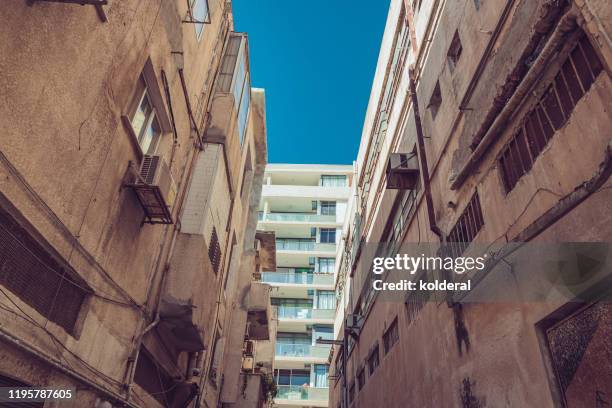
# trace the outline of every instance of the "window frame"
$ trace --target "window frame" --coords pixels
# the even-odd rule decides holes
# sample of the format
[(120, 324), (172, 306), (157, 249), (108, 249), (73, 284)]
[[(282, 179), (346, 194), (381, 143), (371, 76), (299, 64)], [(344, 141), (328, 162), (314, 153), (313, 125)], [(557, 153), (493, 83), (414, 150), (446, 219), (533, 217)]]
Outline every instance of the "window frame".
[[(336, 244), (337, 232), (336, 228), (320, 228), (319, 233), (319, 242), (321, 243)], [(333, 241), (329, 241), (329, 240), (333, 235)], [(326, 240), (324, 241), (323, 239), (324, 235)]]
[[(190, 9), (189, 11), (192, 22), (193, 23), (197, 41), (199, 42), (203, 36), (205, 25), (210, 23), (210, 6), (208, 0), (192, 0), (190, 4)], [(195, 14), (196, 5), (199, 1), (205, 3), (206, 13), (203, 20), (197, 20)]]
[[(163, 134), (164, 133), (161, 127), (158, 117), (157, 110), (149, 93), (148, 86), (146, 81), (142, 76), (138, 79), (144, 82), (144, 88), (133, 111), (130, 116), (130, 124), (138, 146), (142, 155), (155, 155)], [(138, 132), (134, 126), (134, 120), (141, 107), (142, 103), (145, 98), (146, 98), (152, 110), (147, 114), (139, 131)], [(159, 129), (159, 133), (151, 141), (145, 152), (142, 144), (144, 135), (146, 134), (153, 121), (155, 121)]]

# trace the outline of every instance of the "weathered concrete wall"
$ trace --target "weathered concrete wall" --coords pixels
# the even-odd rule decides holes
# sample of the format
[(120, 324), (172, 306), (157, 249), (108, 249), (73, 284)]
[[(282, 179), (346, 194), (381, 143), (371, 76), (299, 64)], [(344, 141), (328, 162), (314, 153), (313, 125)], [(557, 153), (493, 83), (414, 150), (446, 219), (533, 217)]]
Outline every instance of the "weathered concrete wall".
[[(104, 7), (109, 22), (101, 23), (93, 7), (37, 1), (31, 8), (25, 1), (11, 0), (3, 4), (0, 19), (0, 95), (0, 123), (4, 130), (0, 143), (0, 205), (13, 207), (49, 247), (53, 248), (97, 293), (87, 301), (81, 330), (75, 338), (47, 320), (15, 295), (2, 299), (2, 329), (98, 384), (119, 400), (124, 397), (129, 360), (140, 343), (141, 331), (155, 316), (156, 299), (169, 294), (178, 299), (193, 301), (195, 322), (203, 329), (207, 350), (211, 350), (217, 323), (226, 321), (226, 302), (232, 302), (234, 293), (217, 300), (228, 268), (231, 237), (243, 242), (249, 204), (235, 194), (248, 154), (259, 155), (241, 147), (237, 136), (226, 140), (224, 145), (206, 144), (203, 153), (193, 147), (197, 138), (187, 111), (178, 69), (183, 69), (188, 96), (200, 131), (203, 127), (226, 32), (231, 26), (230, 6), (221, 0), (209, 0), (211, 24), (206, 24), (201, 39), (197, 38), (194, 24), (181, 24), (188, 14), (185, 1), (112, 1)], [(143, 212), (133, 190), (121, 186), (131, 161), (137, 168), (142, 154), (122, 118), (134, 103), (137, 81), (148, 60), (153, 69), (159, 93), (166, 116), (175, 116), (176, 140), (171, 129), (165, 129), (156, 152), (168, 162), (179, 191), (173, 210), (174, 226), (142, 224)], [(2, 348), (0, 374), (12, 374), (25, 382), (43, 386), (59, 386), (68, 380), (42, 363), (15, 352), (7, 346)], [(216, 167), (207, 170), (184, 213), (178, 214), (186, 190), (197, 181), (198, 165), (204, 166), (209, 155), (216, 156)], [(217, 229), (223, 258), (218, 273), (214, 273), (207, 253), (212, 227)], [(163, 364), (188, 377), (185, 352), (175, 362), (163, 355)], [(134, 387), (137, 396), (130, 403), (151, 408), (159, 404), (138, 387)], [(82, 391), (73, 406), (89, 406), (102, 391)], [(20, 314), (12, 301), (50, 334), (14, 314)], [(143, 339), (145, 345), (154, 349), (155, 328)], [(205, 396), (209, 404), (215, 406), (218, 392), (214, 389)], [(168, 78), (169, 100), (163, 88), (162, 70)], [(212, 354), (206, 352), (201, 369), (206, 372)], [(251, 131), (244, 142), (254, 144), (255, 137)], [(194, 221), (199, 203), (203, 219)], [(265, 145), (265, 132), (256, 134)], [(180, 231), (183, 215), (185, 231)], [(250, 164), (260, 159), (249, 157)], [(196, 162), (196, 172), (189, 170)]]
[[(418, 49), (425, 54), (417, 58), (417, 93), (428, 161), (436, 222), (445, 234), (449, 233), (477, 188), (485, 223), (475, 241), (486, 245), (514, 239), (548, 211), (559, 206), (560, 199), (571, 194), (600, 172), (602, 163), (609, 161), (610, 127), (609, 99), (612, 94), (610, 43), (610, 7), (600, 2), (569, 2), (577, 14), (576, 23), (585, 31), (605, 67), (579, 102), (564, 126), (556, 131), (531, 168), (508, 193), (504, 188), (498, 159), (502, 150), (516, 132), (535, 97), (530, 92), (517, 107), (462, 184), (453, 187), (452, 182), (471, 152), (469, 148), (474, 136), (487, 120), (486, 114), (494, 105), (494, 98), (501, 94), (536, 30), (545, 30), (540, 21), (554, 2), (510, 1), (506, 22), (502, 25), (466, 106), (460, 107), (506, 3), (502, 1), (471, 1), (436, 3), (429, 22), (412, 22), (423, 33), (427, 24), (433, 24), (432, 36), (419, 39)], [(356, 384), (354, 407), (411, 407), (562, 406), (557, 379), (549, 361), (549, 352), (544, 344), (542, 324), (568, 303), (563, 300), (549, 301), (465, 304), (461, 310), (449, 308), (446, 302), (426, 302), (417, 313), (412, 312), (401, 302), (376, 301), (366, 314), (359, 340), (351, 351), (347, 369), (349, 385), (356, 381), (356, 375), (377, 342), (380, 348), (380, 365), (370, 376), (366, 365), (366, 382), (363, 391)], [(602, 187), (531, 240), (535, 242), (612, 242), (612, 227), (610, 181), (606, 180)], [(612, 380), (612, 373), (604, 363), (598, 369), (602, 375), (595, 379), (583, 370), (577, 376), (581, 382), (570, 389), (569, 406), (586, 406), (581, 401), (609, 401), (607, 388)], [(396, 194), (385, 189), (382, 177), (373, 182), (382, 186), (377, 199), (370, 198), (367, 212), (376, 215), (365, 235), (368, 242), (378, 242), (390, 217)], [(406, 124), (390, 124), (389, 129), (404, 126), (403, 131), (387, 133), (387, 138), (398, 140), (386, 142), (378, 166), (386, 166), (385, 150), (411, 152), (416, 140), (414, 113), (411, 107), (400, 118), (405, 118)], [(429, 230), (425, 200), (419, 195), (416, 212), (407, 222), (403, 243), (437, 242), (438, 238)], [(366, 278), (358, 273), (370, 270), (361, 258), (353, 278), (347, 314), (355, 310)], [(386, 356), (383, 349), (383, 332), (397, 316), (399, 327), (399, 341)], [(446, 53), (456, 30), (461, 38), (462, 53), (458, 64), (451, 71)], [(600, 351), (610, 347), (609, 317), (602, 315), (596, 341)], [(439, 80), (442, 102), (435, 120), (428, 105), (433, 88)], [(342, 394), (342, 380), (330, 381), (330, 406), (339, 407)], [(557, 62), (552, 57), (543, 75), (530, 91), (543, 88)], [(516, 275), (535, 274), (542, 271), (515, 270)], [(339, 355), (336, 347), (330, 375), (336, 374), (334, 367)], [(519, 299), (515, 288), (509, 287), (506, 295)], [(379, 92), (379, 84), (375, 83), (372, 93)]]

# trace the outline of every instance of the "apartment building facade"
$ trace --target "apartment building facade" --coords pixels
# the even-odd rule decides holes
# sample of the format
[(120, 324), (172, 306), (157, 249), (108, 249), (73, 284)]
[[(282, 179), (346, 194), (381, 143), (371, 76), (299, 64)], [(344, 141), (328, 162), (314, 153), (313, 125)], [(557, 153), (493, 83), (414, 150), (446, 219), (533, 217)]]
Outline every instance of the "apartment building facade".
[(335, 276), (336, 260), (343, 237), (343, 231), (353, 174), (353, 166), (343, 165), (269, 164), (266, 168), (260, 208), (258, 228), (263, 231), (273, 231), (276, 236), (276, 270), (264, 273), (261, 281), (272, 286), (272, 304), (277, 307), (278, 320), (274, 364), (274, 369), (277, 392), (274, 404), (280, 407), (328, 407), (328, 360), (332, 345), (317, 343), (318, 338), (326, 342), (334, 339), (333, 331), (336, 309)]
[[(423, 242), (452, 247), (459, 254), (493, 245), (520, 244), (521, 248), (570, 242), (599, 242), (607, 246), (612, 239), (610, 203), (611, 143), (610, 95), (612, 7), (605, 1), (573, 0), (561, 1), (469, 0), (454, 2), (410, 0), (392, 0), (371, 93), (357, 162), (356, 195), (345, 250), (338, 266), (338, 292), (344, 297), (334, 353), (330, 371), (330, 407), (482, 407), (486, 406), (539, 407), (604, 406), (612, 401), (612, 369), (606, 362), (612, 339), (611, 310), (603, 281), (589, 278), (574, 298), (554, 296), (537, 299), (521, 297), (533, 282), (562, 276), (560, 263), (545, 272), (511, 260), (488, 265), (484, 277), (505, 275), (515, 277), (502, 287), (505, 301), (466, 302), (456, 293), (429, 299), (422, 292), (407, 292), (401, 301), (390, 300), (372, 289), (372, 255), (392, 256)], [(426, 281), (445, 277), (437, 270), (419, 271)], [(598, 272), (609, 272), (609, 264)]]
[[(241, 394), (242, 344), (245, 336), (263, 346), (274, 339), (268, 286), (254, 279), (274, 258), (274, 251), (256, 231), (258, 209), (267, 157), (264, 90), (250, 87), (248, 35), (233, 31), (231, 2), (219, 0), (141, 2), (137, 1), (75, 2), (4, 1), (0, 18), (1, 33), (0, 118), (4, 131), (0, 141), (0, 382), (3, 387), (38, 387), (73, 390), (68, 407), (156, 407), (215, 406), (223, 404), (258, 407), (268, 404), (263, 373), (256, 373), (257, 384)], [(56, 406), (56, 401), (33, 401), (31, 406)], [(238, 337), (238, 353), (232, 350)]]

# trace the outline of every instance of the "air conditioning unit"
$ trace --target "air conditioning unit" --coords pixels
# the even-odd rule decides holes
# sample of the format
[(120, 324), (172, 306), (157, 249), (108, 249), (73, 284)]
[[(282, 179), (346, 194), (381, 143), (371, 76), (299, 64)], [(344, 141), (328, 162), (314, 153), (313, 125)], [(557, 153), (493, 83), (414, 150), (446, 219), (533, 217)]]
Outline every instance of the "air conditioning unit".
[(387, 165), (387, 189), (414, 190), (417, 185), (419, 177), (419, 165), (416, 153), (391, 153)]
[(361, 328), (361, 316), (360, 316), (356, 314), (348, 314), (346, 318), (346, 327), (349, 329), (357, 329)]
[(252, 371), (254, 368), (254, 358), (252, 357), (244, 357), (242, 361), (242, 370), (245, 371)]
[(137, 183), (144, 183), (150, 186), (157, 186), (167, 206), (172, 207), (177, 194), (176, 185), (174, 181), (168, 165), (164, 159), (160, 156), (152, 155), (144, 155), (140, 169), (140, 177), (138, 178)]
[(167, 224), (172, 223), (171, 209), (174, 203), (177, 193), (177, 189), (168, 165), (164, 159), (160, 156), (152, 155), (145, 155), (142, 160), (139, 172), (134, 183), (130, 185), (136, 193), (145, 213), (146, 222), (153, 223), (163, 223)]

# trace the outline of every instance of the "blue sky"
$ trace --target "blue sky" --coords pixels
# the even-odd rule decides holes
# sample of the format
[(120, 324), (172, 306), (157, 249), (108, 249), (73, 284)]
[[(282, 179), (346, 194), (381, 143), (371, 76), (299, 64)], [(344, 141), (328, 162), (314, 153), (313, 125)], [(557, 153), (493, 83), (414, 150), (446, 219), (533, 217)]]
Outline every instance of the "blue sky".
[(315, 0), (308, 2), (293, 0), (233, 0), (235, 31), (248, 31), (252, 82), (252, 86), (266, 88), (269, 163), (299, 163), (350, 164), (356, 158), (366, 109), (390, 0)]

